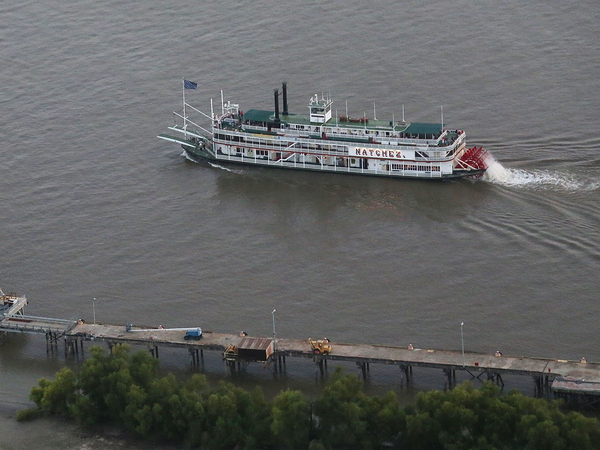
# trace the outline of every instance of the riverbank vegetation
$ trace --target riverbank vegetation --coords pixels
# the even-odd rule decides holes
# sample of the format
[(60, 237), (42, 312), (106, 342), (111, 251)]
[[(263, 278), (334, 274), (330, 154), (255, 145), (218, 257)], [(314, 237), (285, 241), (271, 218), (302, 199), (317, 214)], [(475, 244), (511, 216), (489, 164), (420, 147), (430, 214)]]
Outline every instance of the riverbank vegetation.
[(393, 392), (376, 398), (364, 394), (361, 380), (337, 370), (319, 398), (312, 401), (299, 391), (285, 390), (268, 402), (259, 388), (249, 392), (226, 382), (210, 387), (203, 375), (194, 375), (185, 382), (178, 381), (173, 375), (158, 377), (158, 361), (146, 352), (131, 354), (128, 345), (118, 345), (109, 354), (99, 347), (91, 348), (92, 357), (85, 362), (77, 374), (67, 367), (58, 372), (54, 380), (40, 379), (29, 395), (37, 408), (18, 412), (19, 420), (27, 420), (42, 414), (53, 414), (72, 419), (85, 427), (106, 423), (118, 425), (146, 439), (181, 443), (187, 447), (204, 449), (257, 448), (319, 449), (342, 448), (375, 449), (385, 447), (411, 449), (511, 449), (518, 448), (571, 449), (600, 449), (600, 424), (597, 419), (587, 418), (576, 412), (562, 413), (558, 403), (527, 397), (517, 392), (503, 394), (496, 385), (487, 382), (479, 389), (465, 383), (448, 392), (434, 391), (418, 394), (416, 404), (402, 408)]

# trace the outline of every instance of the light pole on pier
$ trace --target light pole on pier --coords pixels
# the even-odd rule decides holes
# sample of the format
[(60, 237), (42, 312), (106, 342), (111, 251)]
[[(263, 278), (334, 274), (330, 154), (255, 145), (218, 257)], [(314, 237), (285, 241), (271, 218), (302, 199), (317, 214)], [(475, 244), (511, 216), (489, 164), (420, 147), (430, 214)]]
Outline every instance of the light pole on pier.
[(93, 318), (94, 328), (93, 326), (94, 332), (94, 336), (96, 333), (96, 317), (95, 306), (96, 298), (93, 298)]
[(276, 309), (273, 309), (272, 312), (272, 316), (273, 334), (273, 351), (275, 351), (276, 343), (276, 338), (275, 319), (275, 315)]
[(463, 330), (464, 322), (461, 322), (461, 337), (462, 355), (463, 367), (465, 367), (464, 347), (464, 337)]

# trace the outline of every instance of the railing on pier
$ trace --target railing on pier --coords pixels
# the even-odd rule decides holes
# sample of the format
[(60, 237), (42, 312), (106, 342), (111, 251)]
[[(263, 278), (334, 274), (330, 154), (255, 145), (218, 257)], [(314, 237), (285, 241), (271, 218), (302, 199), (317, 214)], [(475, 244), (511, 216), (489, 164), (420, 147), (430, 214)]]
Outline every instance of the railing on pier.
[(63, 319), (41, 317), (21, 315), (5, 315), (0, 322), (0, 331), (11, 332), (35, 334), (58, 333), (63, 335), (76, 325), (75, 321)]

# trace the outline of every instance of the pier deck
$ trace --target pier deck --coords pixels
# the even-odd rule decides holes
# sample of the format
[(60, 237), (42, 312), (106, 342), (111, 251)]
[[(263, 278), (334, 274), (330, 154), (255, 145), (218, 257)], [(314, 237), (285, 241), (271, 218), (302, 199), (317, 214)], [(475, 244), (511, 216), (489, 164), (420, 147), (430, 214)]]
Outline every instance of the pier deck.
[(28, 316), (24, 314), (24, 309), (28, 302), (25, 296), (18, 296), (14, 293), (4, 294), (0, 288), (0, 332), (11, 332), (35, 334), (45, 334), (48, 340), (56, 341), (60, 337), (64, 335), (67, 331), (75, 325), (75, 321), (62, 319), (42, 317)]
[[(312, 358), (316, 361), (324, 360), (354, 362), (360, 365), (372, 363), (376, 364), (397, 365), (403, 367), (420, 367), (442, 369), (447, 371), (464, 370), (477, 377), (480, 373), (529, 375), (538, 379), (555, 380), (552, 389), (558, 392), (600, 395), (600, 364), (554, 359), (537, 358), (518, 356), (497, 356), (488, 354), (456, 351), (427, 349), (408, 349), (404, 347), (362, 344), (332, 343), (333, 349), (329, 355), (314, 355), (307, 340), (277, 338), (275, 348), (274, 358), (281, 356)], [(185, 329), (173, 330), (152, 329), (142, 331), (133, 327), (128, 333), (124, 326), (92, 324), (85, 323), (72, 328), (65, 336), (83, 340), (105, 341), (110, 344), (125, 343), (156, 347), (160, 346), (186, 348), (192, 350), (205, 350), (225, 351), (229, 345), (239, 345), (243, 337), (233, 334), (225, 334), (204, 331), (202, 339), (195, 341), (184, 341)]]
[(0, 320), (0, 331), (25, 333), (32, 334), (46, 334), (50, 333), (59, 337), (65, 335), (66, 332), (76, 325), (76, 321), (61, 319), (40, 317), (20, 315), (16, 315), (12, 316), (6, 316)]
[[(559, 396), (600, 402), (600, 363), (587, 363), (566, 360), (517, 356), (497, 356), (490, 354), (445, 350), (425, 349), (370, 344), (332, 343), (332, 351), (329, 355), (313, 354), (308, 340), (280, 338), (275, 340), (274, 352), (269, 361), (281, 364), (281, 359), (286, 357), (309, 358), (319, 365), (322, 373), (326, 361), (354, 362), (361, 368), (365, 377), (369, 364), (398, 365), (409, 379), (413, 367), (441, 369), (447, 374), (449, 387), (455, 383), (455, 370), (465, 371), (478, 378), (484, 374), (502, 384), (502, 375), (508, 374), (532, 376), (536, 380), (538, 392), (549, 389)], [(223, 352), (231, 346), (239, 346), (244, 336), (204, 331), (201, 340), (184, 340), (187, 328), (171, 329), (144, 329), (119, 325), (80, 323), (70, 320), (28, 316), (23, 315), (26, 299), (6, 296), (9, 300), (4, 303), (4, 311), (0, 315), (0, 332), (45, 334), (48, 345), (54, 346), (62, 336), (65, 340), (65, 351), (78, 352), (84, 341), (106, 342), (110, 346), (122, 343), (145, 346), (158, 358), (158, 347), (170, 347), (188, 349), (194, 365), (204, 350)]]

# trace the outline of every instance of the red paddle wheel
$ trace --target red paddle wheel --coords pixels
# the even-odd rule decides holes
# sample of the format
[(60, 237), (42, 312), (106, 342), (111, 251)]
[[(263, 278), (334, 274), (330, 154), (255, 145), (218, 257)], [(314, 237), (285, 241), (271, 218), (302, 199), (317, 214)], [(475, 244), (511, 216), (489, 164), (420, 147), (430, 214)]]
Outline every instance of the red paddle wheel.
[(488, 160), (488, 152), (481, 147), (473, 147), (464, 151), (464, 152), (460, 157), (457, 162), (457, 166), (462, 169), (469, 170), (473, 170), (479, 172), (478, 174), (480, 175), (489, 167)]

